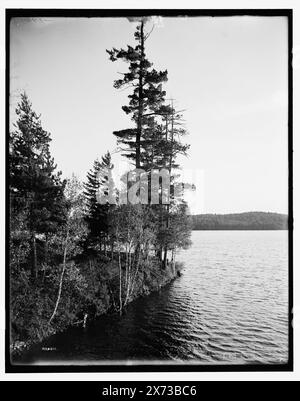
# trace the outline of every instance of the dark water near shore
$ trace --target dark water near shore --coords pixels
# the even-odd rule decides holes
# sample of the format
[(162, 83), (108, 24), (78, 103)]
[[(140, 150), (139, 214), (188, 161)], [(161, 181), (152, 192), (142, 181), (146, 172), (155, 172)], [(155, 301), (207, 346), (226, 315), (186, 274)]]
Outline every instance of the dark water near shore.
[(192, 235), (193, 247), (180, 253), (177, 260), (185, 262), (185, 269), (182, 276), (160, 291), (131, 304), (124, 316), (113, 315), (101, 318), (86, 329), (78, 328), (71, 328), (64, 333), (53, 336), (43, 343), (32, 348), (23, 358), (22, 363), (96, 364), (120, 361), (130, 363), (137, 361), (191, 361), (208, 364), (213, 363), (286, 363), (288, 355), (288, 231), (194, 231)]

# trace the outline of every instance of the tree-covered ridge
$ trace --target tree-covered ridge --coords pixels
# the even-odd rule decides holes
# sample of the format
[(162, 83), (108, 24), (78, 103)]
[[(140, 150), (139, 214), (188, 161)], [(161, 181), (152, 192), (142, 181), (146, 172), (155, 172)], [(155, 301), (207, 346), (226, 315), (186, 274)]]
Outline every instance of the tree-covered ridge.
[(283, 214), (263, 212), (245, 212), (247, 213), (227, 214), (203, 214), (191, 216), (192, 228), (194, 230), (288, 230), (288, 216)]

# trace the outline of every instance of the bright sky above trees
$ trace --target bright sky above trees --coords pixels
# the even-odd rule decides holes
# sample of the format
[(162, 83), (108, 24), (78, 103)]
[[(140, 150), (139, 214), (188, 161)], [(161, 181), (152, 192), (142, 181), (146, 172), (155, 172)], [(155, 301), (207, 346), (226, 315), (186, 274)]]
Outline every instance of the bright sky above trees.
[[(176, 98), (175, 107), (186, 110), (184, 114), (189, 135), (186, 140), (191, 146), (189, 158), (180, 160), (185, 168), (203, 170), (204, 183), (203, 187), (204, 209), (199, 210), (201, 201), (191, 211), (221, 213), (256, 210), (263, 211), (287, 212), (287, 106), (288, 102), (287, 83), (288, 74), (287, 57), (287, 19), (266, 17), (195, 18), (165, 18), (159, 20), (146, 44), (147, 55), (157, 69), (168, 70), (169, 81), (165, 86), (168, 97)], [(11, 97), (12, 111), (16, 105), (20, 91), (25, 90), (33, 104), (33, 109), (42, 115), (43, 128), (51, 132), (53, 140), (51, 147), (52, 153), (64, 176), (71, 176), (72, 172), (84, 179), (96, 156), (100, 158), (107, 150), (113, 151), (117, 145), (112, 132), (130, 125), (128, 118), (120, 107), (127, 103), (127, 92), (114, 90), (113, 83), (119, 73), (126, 71), (127, 65), (120, 63), (111, 63), (105, 50), (134, 43), (133, 34), (136, 25), (125, 18), (103, 19), (48, 19), (35, 21), (14, 20), (11, 27)], [(113, 154), (113, 163), (118, 164), (121, 159), (119, 155)], [(147, 28), (152, 29), (151, 21)]]

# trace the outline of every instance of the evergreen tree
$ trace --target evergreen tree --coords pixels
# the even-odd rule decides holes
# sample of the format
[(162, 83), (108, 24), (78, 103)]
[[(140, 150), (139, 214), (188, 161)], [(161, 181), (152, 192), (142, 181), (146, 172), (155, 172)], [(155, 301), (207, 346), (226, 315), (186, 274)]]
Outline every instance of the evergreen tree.
[(159, 143), (159, 149), (156, 158), (156, 164), (158, 164), (169, 172), (170, 180), (170, 187), (168, 193), (168, 198), (169, 202), (164, 208), (163, 204), (158, 210), (159, 216), (159, 225), (158, 244), (160, 244), (158, 252), (160, 259), (162, 258), (162, 252), (164, 248), (163, 266), (166, 267), (169, 247), (169, 241), (166, 239), (170, 236), (173, 237), (171, 224), (172, 216), (180, 211), (182, 219), (187, 208), (178, 209), (178, 204), (183, 203), (181, 191), (176, 191), (177, 185), (182, 186), (183, 184), (178, 182), (178, 174), (175, 173), (180, 167), (177, 161), (178, 154), (186, 156), (189, 145), (182, 143), (182, 139), (187, 133), (183, 126), (182, 115), (174, 109), (173, 102), (169, 105), (164, 106), (161, 122), (161, 130), (162, 134)]
[(21, 94), (21, 101), (18, 105), (16, 112), (18, 117), (15, 127), (17, 129), (10, 134), (10, 153), (9, 157), (10, 167), (10, 177), (9, 184), (10, 190), (11, 210), (12, 216), (16, 215), (21, 211), (26, 211), (26, 227), (31, 243), (31, 252), (32, 256), (31, 271), (32, 278), (37, 278), (38, 273), (36, 239), (37, 234), (42, 234), (46, 235), (56, 230), (65, 220), (65, 203), (63, 191), (65, 183), (61, 179), (61, 173), (55, 171), (57, 166), (55, 165), (54, 160), (51, 156), (49, 146), (51, 141), (50, 134), (42, 128), (40, 117), (32, 109), (32, 105), (25, 93)]
[[(182, 138), (186, 133), (182, 126), (182, 116), (174, 109), (173, 104), (165, 104), (166, 93), (162, 89), (162, 83), (167, 81), (167, 71), (156, 71), (146, 57), (145, 50), (145, 42), (150, 35), (145, 33), (145, 24), (142, 18), (134, 35), (138, 43), (135, 47), (129, 46), (125, 49), (117, 49), (107, 50), (111, 61), (122, 60), (129, 64), (129, 71), (123, 74), (122, 78), (114, 82), (114, 88), (133, 88), (133, 93), (128, 96), (130, 100), (128, 105), (122, 107), (126, 114), (131, 115), (136, 127), (113, 132), (125, 153), (124, 155), (131, 160), (135, 160), (135, 168), (142, 168), (149, 173), (148, 179), (149, 183), (149, 202), (151, 197), (151, 169), (168, 169), (170, 176), (169, 205), (151, 206), (156, 214), (160, 232), (166, 233), (170, 228), (170, 215), (172, 207), (176, 204), (175, 195), (176, 176), (175, 172), (179, 167), (176, 159), (178, 155), (186, 155), (189, 146), (181, 143)], [(161, 241), (161, 234), (157, 242), (159, 246), (157, 252), (161, 260), (163, 248), (165, 252), (164, 263), (166, 265), (168, 249), (167, 241)], [(165, 189), (160, 188), (160, 194)]]
[(153, 122), (150, 116), (160, 113), (160, 108), (163, 102), (166, 93), (162, 89), (162, 83), (167, 81), (167, 70), (163, 71), (158, 71), (152, 68), (152, 63), (146, 58), (145, 49), (145, 42), (150, 35), (145, 33), (145, 24), (142, 19), (134, 34), (135, 39), (138, 43), (135, 47), (127, 46), (127, 50), (123, 49), (117, 49), (107, 50), (111, 61), (121, 60), (129, 64), (129, 71), (123, 74), (123, 78), (114, 81), (114, 88), (133, 88), (133, 93), (128, 96), (130, 100), (128, 105), (122, 107), (125, 113), (131, 115), (136, 127), (113, 132), (118, 139), (118, 143), (126, 146), (123, 149), (127, 158), (135, 161), (136, 168), (143, 168), (142, 161), (142, 154), (147, 144), (148, 139), (145, 135), (145, 131)]
[[(113, 164), (111, 162), (111, 156), (108, 151), (102, 158), (101, 163), (99, 160), (95, 160), (92, 168), (87, 175), (87, 181), (84, 185), (84, 194), (86, 201), (87, 210), (86, 211), (86, 220), (90, 231), (88, 239), (91, 246), (95, 247), (99, 246), (101, 251), (103, 244), (106, 251), (108, 230), (109, 226), (108, 215), (111, 205), (109, 202), (109, 196), (111, 191), (114, 190), (109, 186), (112, 186), (112, 181), (111, 172), (113, 168)], [(104, 202), (100, 199), (104, 197)]]

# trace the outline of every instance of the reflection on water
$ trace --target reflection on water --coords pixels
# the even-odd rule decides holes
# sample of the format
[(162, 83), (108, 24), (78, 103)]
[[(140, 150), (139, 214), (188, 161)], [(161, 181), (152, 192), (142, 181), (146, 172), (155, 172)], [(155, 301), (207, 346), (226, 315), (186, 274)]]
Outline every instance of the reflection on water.
[(129, 306), (126, 314), (121, 317), (117, 315), (103, 317), (86, 329), (74, 328), (50, 338), (41, 345), (36, 346), (24, 357), (23, 362), (42, 361), (47, 364), (52, 362), (69, 363), (96, 363), (125, 360), (154, 361), (194, 361), (200, 363), (287, 363), (288, 353), (288, 231), (197, 231), (192, 234), (193, 246), (189, 250), (181, 252), (177, 259), (185, 263), (184, 275), (159, 292), (138, 300)]

